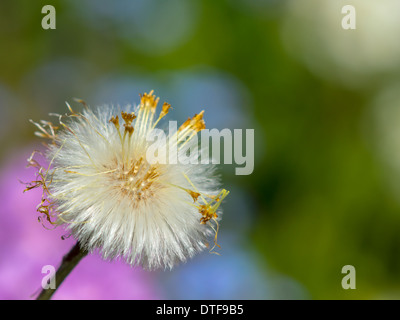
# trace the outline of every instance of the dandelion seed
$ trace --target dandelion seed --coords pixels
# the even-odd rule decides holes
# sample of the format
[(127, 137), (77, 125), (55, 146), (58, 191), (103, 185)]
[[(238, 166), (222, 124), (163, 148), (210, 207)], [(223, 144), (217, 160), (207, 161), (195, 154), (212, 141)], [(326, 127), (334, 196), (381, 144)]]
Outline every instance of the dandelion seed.
[[(37, 169), (37, 179), (27, 185), (26, 191), (39, 187), (44, 191), (37, 209), (41, 216), (39, 221), (64, 226), (68, 233), (77, 239), (82, 247), (89, 252), (99, 251), (104, 259), (110, 260), (121, 257), (131, 265), (139, 265), (147, 269), (171, 268), (178, 262), (185, 261), (209, 246), (210, 237), (214, 242), (213, 250), (218, 245), (216, 241), (221, 213), (220, 204), (229, 192), (220, 189), (214, 165), (153, 163), (146, 158), (146, 152), (150, 144), (147, 138), (154, 130), (159, 121), (169, 113), (171, 105), (164, 103), (159, 114), (155, 115), (159, 100), (152, 92), (142, 94), (140, 104), (135, 107), (129, 106), (124, 110), (105, 107), (93, 111), (81, 100), (85, 107), (82, 113), (77, 113), (67, 104), (69, 114), (57, 115), (59, 124), (54, 125), (46, 120), (34, 125), (39, 129), (38, 136), (49, 139), (46, 156), (50, 164), (46, 169), (34, 159), (35, 153), (28, 159), (28, 165)], [(188, 120), (173, 134), (167, 137), (164, 147), (167, 151), (172, 147), (179, 148), (192, 141), (194, 136), (205, 127), (203, 111)]]

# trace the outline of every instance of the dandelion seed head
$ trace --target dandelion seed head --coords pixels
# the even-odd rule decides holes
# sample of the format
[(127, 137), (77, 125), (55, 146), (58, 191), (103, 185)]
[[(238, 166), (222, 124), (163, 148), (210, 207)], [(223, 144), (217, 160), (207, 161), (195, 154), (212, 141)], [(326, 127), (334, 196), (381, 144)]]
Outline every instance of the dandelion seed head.
[[(92, 111), (82, 100), (76, 100), (84, 105), (84, 110), (80, 113), (75, 112), (68, 103), (69, 114), (55, 115), (59, 122), (55, 125), (47, 120), (35, 124), (38, 129), (37, 135), (49, 140), (46, 156), (49, 162), (47, 167), (42, 166), (34, 159), (35, 153), (28, 159), (28, 165), (37, 168), (37, 179), (28, 185), (26, 191), (38, 187), (42, 188), (43, 196), (37, 209), (43, 220), (57, 226), (62, 225), (79, 241), (82, 247), (91, 252), (98, 251), (104, 259), (121, 258), (133, 266), (139, 265), (147, 269), (171, 268), (178, 262), (182, 262), (208, 247), (210, 239), (215, 243), (210, 252), (217, 246), (217, 237), (221, 215), (220, 204), (229, 192), (221, 188), (213, 164), (155, 163), (146, 157), (148, 149), (153, 142), (148, 140), (161, 119), (169, 113), (171, 106), (165, 102), (158, 115), (156, 110), (159, 100), (152, 92), (142, 94), (139, 105), (122, 108), (105, 106)], [(159, 150), (167, 152), (175, 147), (180, 153), (184, 144), (194, 144), (198, 141), (192, 138), (205, 127), (202, 111), (183, 123), (176, 133), (169, 133), (165, 141), (158, 142)]]

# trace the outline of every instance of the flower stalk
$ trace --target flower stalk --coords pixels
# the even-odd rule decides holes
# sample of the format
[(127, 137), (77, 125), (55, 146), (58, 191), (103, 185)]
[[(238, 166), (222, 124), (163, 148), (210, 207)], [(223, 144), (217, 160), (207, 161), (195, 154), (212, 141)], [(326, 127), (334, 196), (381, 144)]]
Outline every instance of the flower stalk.
[(53, 295), (64, 280), (81, 260), (83, 258), (89, 253), (80, 247), (79, 242), (77, 242), (75, 246), (69, 251), (69, 253), (64, 256), (62, 262), (55, 275), (54, 274), (55, 280), (55, 284), (56, 284), (54, 289), (49, 288), (47, 289), (43, 289), (39, 295), (36, 300), (50, 300)]

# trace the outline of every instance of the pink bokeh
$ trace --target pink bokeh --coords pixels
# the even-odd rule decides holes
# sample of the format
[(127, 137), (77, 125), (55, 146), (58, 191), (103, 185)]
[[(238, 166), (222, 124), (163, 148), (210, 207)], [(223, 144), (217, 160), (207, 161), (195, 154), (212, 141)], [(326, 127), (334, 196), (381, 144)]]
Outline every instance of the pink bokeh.
[[(33, 151), (29, 148), (13, 154), (8, 158), (3, 160), (0, 170), (0, 201), (1, 205), (0, 220), (0, 299), (34, 299), (41, 289), (41, 282), (46, 273), (42, 273), (42, 267), (46, 265), (53, 265), (56, 269), (64, 256), (76, 242), (72, 237), (62, 241), (61, 236), (67, 233), (60, 227), (53, 230), (46, 230), (38, 220), (39, 215), (36, 211), (36, 206), (40, 202), (41, 192), (39, 188), (23, 193), (25, 186), (17, 180), (28, 182), (34, 180), (35, 169), (26, 167), (26, 160)], [(132, 268), (122, 262), (110, 262), (104, 261), (95, 253), (84, 258), (61, 285), (52, 298), (55, 299), (159, 299), (158, 288), (155, 283), (156, 274), (136, 268)]]

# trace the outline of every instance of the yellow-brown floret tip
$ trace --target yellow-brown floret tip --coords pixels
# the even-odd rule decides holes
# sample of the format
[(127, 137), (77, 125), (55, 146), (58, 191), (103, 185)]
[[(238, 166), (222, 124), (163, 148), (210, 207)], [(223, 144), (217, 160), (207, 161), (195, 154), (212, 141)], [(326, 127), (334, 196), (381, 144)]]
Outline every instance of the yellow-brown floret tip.
[(189, 193), (195, 203), (197, 201), (200, 195), (200, 193), (190, 190), (187, 190), (188, 194)]
[(126, 122), (124, 123), (128, 126), (131, 125), (133, 121), (136, 117), (136, 115), (132, 112), (133, 113), (129, 113), (122, 111), (121, 113), (122, 119)]
[(146, 108), (150, 108), (153, 113), (155, 112), (157, 105), (159, 101), (159, 98), (154, 95), (153, 96), (154, 90), (152, 90), (148, 93), (144, 93), (143, 95), (140, 95), (141, 99), (141, 105), (145, 107)]
[(162, 117), (166, 115), (167, 113), (168, 115), (169, 110), (172, 108), (170, 104), (166, 102), (165, 101), (162, 107), (162, 110), (160, 114), (160, 117)]
[(118, 130), (120, 126), (119, 123), (119, 119), (118, 114), (115, 118), (113, 115), (109, 121), (110, 123), (111, 121)]
[(206, 128), (205, 123), (205, 121), (203, 119), (204, 110), (197, 115), (197, 113), (193, 118), (193, 129), (198, 132)]
[(179, 131), (181, 131), (187, 127), (197, 132), (198, 132), (206, 128), (205, 123), (205, 122), (203, 119), (204, 110), (199, 113), (200, 114), (195, 114), (194, 117), (190, 118), (190, 117), (184, 122), (178, 130)]
[(216, 219), (218, 216), (211, 206), (209, 205), (200, 205), (199, 208), (199, 213), (202, 214), (202, 218), (200, 219), (200, 223), (202, 224), (206, 224), (209, 220), (214, 219)]

